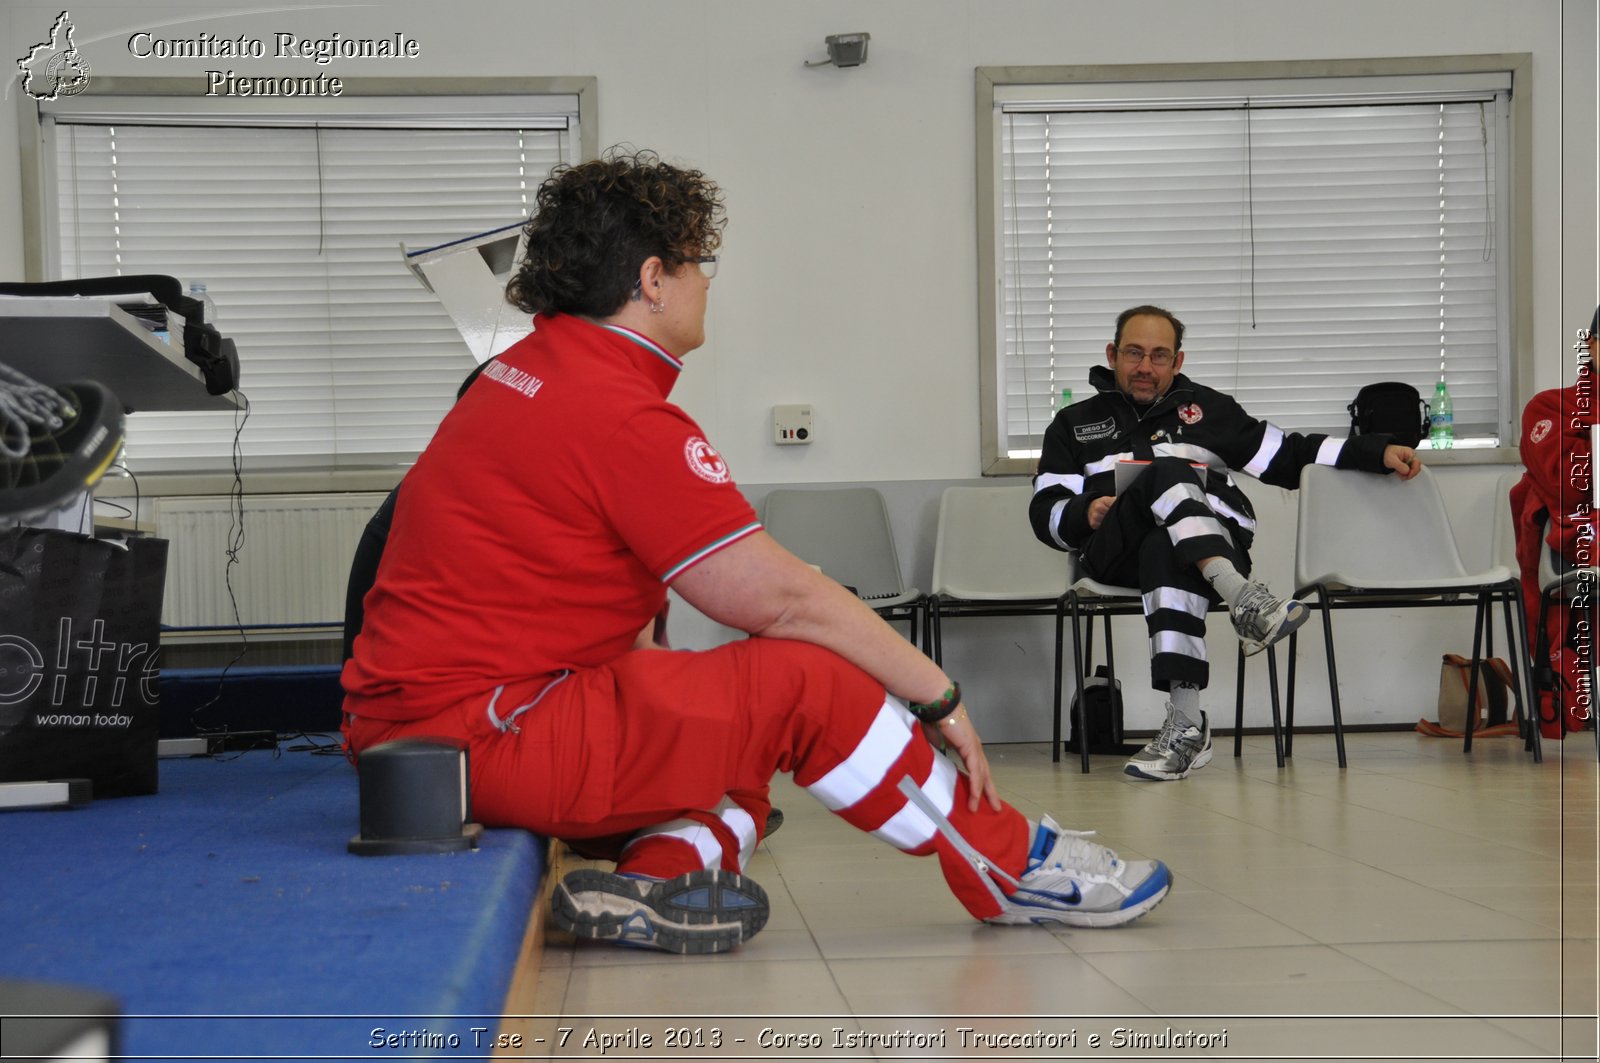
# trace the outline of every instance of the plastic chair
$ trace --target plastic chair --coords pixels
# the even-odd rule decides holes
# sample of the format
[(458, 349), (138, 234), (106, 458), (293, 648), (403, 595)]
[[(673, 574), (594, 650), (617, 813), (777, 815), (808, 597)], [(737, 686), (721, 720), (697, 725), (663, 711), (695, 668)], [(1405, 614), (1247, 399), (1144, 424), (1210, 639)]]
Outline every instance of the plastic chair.
[(772, 537), (803, 560), (820, 568), (824, 574), (850, 589), (888, 622), (908, 621), (911, 643), (917, 644), (925, 597), (921, 591), (904, 583), (885, 502), (877, 490), (870, 488), (778, 489), (768, 494), (763, 506), (763, 524)]
[(1063, 555), (1035, 539), (1027, 515), (1032, 487), (953, 487), (946, 488), (941, 498), (936, 539), (932, 589), (926, 606), (927, 644), (935, 661), (942, 662), (942, 626), (946, 617), (1006, 617), (1038, 615), (1055, 615), (1054, 679), (1057, 750), (1059, 745), (1063, 642), (1069, 567)]
[[(1339, 767), (1347, 767), (1331, 619), (1331, 608), (1431, 607), (1472, 604), (1476, 606), (1472, 659), (1481, 662), (1485, 619), (1495, 598), (1519, 592), (1514, 574), (1503, 565), (1492, 565), (1480, 571), (1469, 571), (1463, 564), (1435, 477), (1425, 466), (1414, 480), (1313, 465), (1303, 470), (1299, 492), (1299, 519), (1295, 563), (1296, 596), (1311, 606), (1313, 595), (1321, 614)], [(1285, 737), (1287, 755), (1292, 755), (1297, 632), (1290, 636)], [(1475, 704), (1478, 672), (1472, 669), (1467, 704)], [(1465, 748), (1470, 751), (1473, 715), (1469, 712)], [(1507, 610), (1507, 634), (1513, 646), (1517, 638)], [(1517, 707), (1519, 725), (1523, 723), (1521, 701)]]

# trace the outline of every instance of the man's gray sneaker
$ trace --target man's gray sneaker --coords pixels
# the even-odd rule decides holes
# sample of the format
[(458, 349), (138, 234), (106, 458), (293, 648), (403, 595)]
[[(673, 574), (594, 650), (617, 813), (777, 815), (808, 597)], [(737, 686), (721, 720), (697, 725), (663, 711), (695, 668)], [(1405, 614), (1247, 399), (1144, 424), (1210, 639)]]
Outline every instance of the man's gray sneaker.
[(1126, 763), (1124, 772), (1131, 776), (1150, 780), (1171, 781), (1182, 779), (1211, 761), (1213, 753), (1209, 718), (1202, 712), (1202, 725), (1197, 729), (1186, 717), (1169, 708), (1163, 727), (1149, 743)]
[(707, 869), (665, 880), (582, 868), (568, 874), (552, 894), (552, 916), (559, 927), (579, 937), (685, 955), (727, 952), (757, 933), (766, 923), (771, 911), (766, 893), (755, 881), (734, 872)]
[(1243, 646), (1244, 656), (1254, 655), (1293, 632), (1308, 619), (1311, 610), (1297, 599), (1279, 599), (1262, 583), (1251, 581), (1230, 608), (1230, 618)]

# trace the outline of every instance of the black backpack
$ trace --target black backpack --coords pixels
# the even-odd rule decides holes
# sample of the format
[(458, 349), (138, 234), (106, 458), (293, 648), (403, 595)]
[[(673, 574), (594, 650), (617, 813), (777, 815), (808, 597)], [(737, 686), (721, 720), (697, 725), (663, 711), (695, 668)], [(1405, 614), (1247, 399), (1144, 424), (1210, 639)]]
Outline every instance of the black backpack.
[(1106, 666), (1097, 667), (1094, 675), (1083, 680), (1071, 706), (1072, 731), (1069, 738), (1062, 743), (1065, 753), (1076, 754), (1080, 751), (1080, 738), (1076, 727), (1078, 700), (1082, 697), (1086, 715), (1086, 732), (1090, 754), (1130, 755), (1142, 747), (1124, 743), (1123, 710), (1120, 679), (1112, 688)]
[(1429, 407), (1422, 399), (1416, 387), (1396, 380), (1366, 385), (1346, 408), (1352, 417), (1350, 436), (1385, 432), (1392, 436), (1395, 443), (1414, 448), (1429, 432)]

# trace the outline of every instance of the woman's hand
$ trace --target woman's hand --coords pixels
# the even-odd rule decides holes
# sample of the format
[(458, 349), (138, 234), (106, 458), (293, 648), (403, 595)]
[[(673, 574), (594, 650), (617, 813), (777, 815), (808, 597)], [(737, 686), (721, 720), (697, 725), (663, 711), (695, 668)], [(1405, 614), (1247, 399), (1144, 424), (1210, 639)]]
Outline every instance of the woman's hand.
[(975, 813), (979, 808), (981, 799), (986, 797), (993, 811), (999, 811), (1003, 806), (997, 791), (982, 743), (965, 707), (961, 704), (953, 713), (936, 723), (923, 723), (924, 733), (936, 748), (952, 747), (956, 750), (966, 771), (970, 793), (968, 810)]

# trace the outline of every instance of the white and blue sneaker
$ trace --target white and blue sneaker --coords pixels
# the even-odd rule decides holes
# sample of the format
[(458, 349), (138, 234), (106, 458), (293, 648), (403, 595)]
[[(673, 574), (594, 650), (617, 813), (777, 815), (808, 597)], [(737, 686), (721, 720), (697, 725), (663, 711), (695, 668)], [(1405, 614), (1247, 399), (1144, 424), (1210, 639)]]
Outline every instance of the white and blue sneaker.
[(1278, 598), (1263, 584), (1251, 580), (1229, 609), (1231, 620), (1242, 645), (1244, 656), (1252, 656), (1291, 634), (1304, 624), (1310, 615), (1310, 610), (1305, 604), (1293, 598)]
[(1125, 763), (1124, 773), (1135, 778), (1166, 781), (1180, 780), (1209, 763), (1213, 756), (1212, 736), (1207, 714), (1201, 713), (1202, 724), (1198, 728), (1169, 705), (1163, 726), (1154, 738)]
[(1002, 912), (986, 921), (998, 924), (1036, 924), (1057, 923), (1081, 927), (1106, 927), (1130, 922), (1154, 908), (1171, 890), (1171, 874), (1161, 861), (1123, 862), (1113, 850), (1087, 840), (1094, 832), (1064, 831), (1051, 817), (1043, 816), (1036, 828), (1026, 867), (1017, 889), (1002, 900)]
[(766, 924), (771, 910), (766, 893), (756, 882), (740, 874), (716, 869), (700, 870), (666, 880), (586, 868), (570, 872), (553, 892), (551, 911), (556, 925), (577, 937), (686, 955), (727, 952), (754, 935)]

